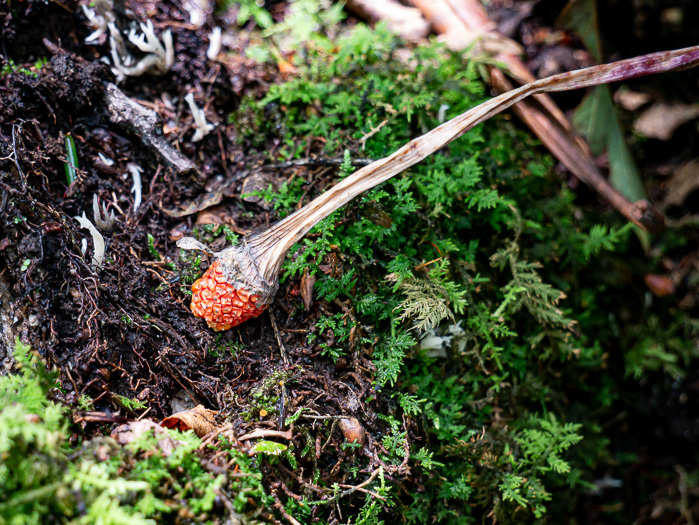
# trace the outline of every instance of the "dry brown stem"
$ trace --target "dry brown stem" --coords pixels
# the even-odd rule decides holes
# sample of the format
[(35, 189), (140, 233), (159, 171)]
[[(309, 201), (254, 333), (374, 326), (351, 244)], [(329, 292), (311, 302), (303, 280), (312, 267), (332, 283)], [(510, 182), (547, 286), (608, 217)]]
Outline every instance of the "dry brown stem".
[[(594, 189), (611, 205), (630, 221), (647, 231), (655, 234), (664, 228), (664, 218), (661, 212), (647, 201), (643, 200), (633, 203), (611, 185), (598, 169), (590, 153), (586, 143), (580, 144), (568, 128), (563, 126), (560, 120), (550, 113), (539, 97), (533, 97), (515, 104), (513, 110), (537, 136), (551, 153), (572, 173), (585, 183)], [(492, 85), (501, 92), (512, 89), (512, 85), (500, 70), (494, 68), (491, 72)], [(543, 95), (552, 103), (552, 98)]]
[[(244, 239), (241, 243), (216, 254), (229, 284), (259, 296), (258, 306), (263, 307), (271, 302), (278, 286), (278, 273), (288, 250), (320, 221), (361, 194), (415, 165), (477, 125), (528, 97), (541, 93), (579, 89), (662, 72), (693, 67), (699, 63), (699, 45), (690, 48), (656, 53), (626, 60), (556, 75), (530, 83), (489, 100), (441, 125), (420, 137), (411, 141), (388, 157), (378, 160), (354, 173), (302, 208), (267, 230)], [(185, 238), (177, 242), (179, 247), (194, 247), (199, 241)], [(647, 213), (647, 203), (641, 202), (631, 206), (637, 206), (640, 213)]]
[(285, 255), (292, 245), (297, 242), (318, 222), (366, 191), (402, 172), (437, 151), (475, 126), (526, 98), (535, 94), (584, 88), (661, 72), (692, 67), (699, 61), (699, 46), (679, 50), (656, 53), (631, 59), (565, 73), (538, 80), (493, 98), (441, 125), (422, 136), (413, 140), (388, 157), (377, 161), (359, 170), (304, 207), (266, 231), (250, 238), (246, 243), (258, 262), (258, 273), (268, 281), (275, 279)]
[[(631, 202), (608, 182), (597, 167), (586, 143), (579, 137), (575, 136), (572, 126), (552, 99), (547, 94), (538, 94), (531, 98), (517, 103), (514, 108), (515, 112), (551, 152), (568, 170), (594, 189), (626, 218), (647, 231), (656, 232), (663, 228), (664, 220), (662, 213), (646, 201)], [(431, 20), (436, 30), (447, 35), (465, 32), (473, 38), (488, 34), (491, 40), (499, 38), (506, 42), (510, 40), (498, 33), (484, 8), (478, 0), (440, 0), (436, 3), (429, 0), (413, 0), (414, 4)], [(536, 79), (516, 55), (503, 46), (494, 56), (495, 60), (506, 65), (508, 74), (519, 84), (531, 83)], [(490, 72), (492, 85), (501, 93), (512, 90), (514, 86), (499, 69), (493, 67)], [(464, 40), (462, 50), (471, 43)], [(453, 48), (456, 42), (447, 40)]]
[(474, 45), (473, 52), (479, 54), (497, 55), (504, 54), (510, 54), (514, 55), (521, 54), (523, 50), (519, 44), (495, 31), (495, 24), (486, 19), (489, 24), (471, 24), (466, 20), (458, 15), (457, 7), (450, 0), (412, 0), (413, 4), (420, 10), (431, 23), (433, 28), (440, 36), (451, 50), (461, 50)]

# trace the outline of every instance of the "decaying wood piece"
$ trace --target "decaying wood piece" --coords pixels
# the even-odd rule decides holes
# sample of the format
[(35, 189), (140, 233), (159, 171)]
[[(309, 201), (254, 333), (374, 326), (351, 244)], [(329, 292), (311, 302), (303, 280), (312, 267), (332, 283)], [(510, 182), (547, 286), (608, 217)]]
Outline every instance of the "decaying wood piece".
[[(244, 238), (241, 243), (214, 254), (216, 259), (201, 279), (194, 283), (191, 307), (196, 316), (204, 318), (214, 330), (226, 330), (260, 314), (272, 301), (278, 287), (278, 276), (287, 251), (311, 230), (317, 223), (361, 194), (411, 167), (445, 146), (475, 126), (530, 96), (540, 93), (580, 89), (656, 73), (693, 67), (699, 64), (699, 46), (679, 50), (656, 53), (622, 61), (556, 75), (530, 83), (489, 100), (448, 121), (420, 137), (411, 141), (386, 158), (378, 160), (349, 176), (299, 210), (265, 231)], [(182, 238), (177, 244), (181, 249), (207, 249), (200, 242), (190, 238)]]
[(105, 100), (109, 117), (112, 122), (123, 129), (138, 136), (146, 146), (152, 149), (163, 163), (174, 168), (180, 176), (197, 175), (197, 170), (193, 162), (181, 154), (166, 140), (159, 125), (159, 117), (157, 113), (142, 106), (128, 98), (117, 86), (111, 83), (105, 83)]
[(385, 21), (390, 29), (404, 38), (409, 41), (418, 41), (426, 37), (430, 32), (430, 25), (428, 21), (424, 19), (422, 15), (418, 9), (405, 6), (394, 0), (348, 0), (346, 6), (369, 22)]
[[(631, 202), (608, 182), (597, 167), (589, 148), (582, 138), (576, 136), (572, 126), (552, 99), (543, 93), (515, 105), (513, 109), (549, 150), (570, 172), (594, 189), (626, 218), (645, 230), (658, 233), (664, 226), (664, 218), (662, 213), (647, 201)], [(446, 35), (462, 33), (474, 39), (482, 39), (487, 37), (489, 41), (495, 41), (499, 38), (506, 42), (510, 40), (496, 32), (494, 24), (478, 0), (411, 0), (431, 21), (436, 30)], [(508, 74), (519, 84), (534, 82), (535, 78), (512, 50), (503, 45), (500, 49), (491, 45), (490, 52), (498, 62), (506, 65)], [(501, 70), (494, 67), (490, 70), (492, 85), (501, 93), (511, 90), (513, 85)], [(472, 44), (466, 39), (462, 39), (462, 49)], [(452, 47), (460, 42), (453, 39), (446, 42)]]

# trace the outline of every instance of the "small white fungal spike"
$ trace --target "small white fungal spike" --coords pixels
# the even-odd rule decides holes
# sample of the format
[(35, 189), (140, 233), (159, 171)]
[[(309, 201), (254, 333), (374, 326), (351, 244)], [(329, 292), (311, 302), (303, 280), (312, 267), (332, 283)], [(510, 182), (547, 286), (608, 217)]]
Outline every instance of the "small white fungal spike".
[(185, 100), (188, 104), (193, 115), (196, 130), (194, 135), (192, 138), (192, 142), (197, 142), (203, 139), (215, 127), (213, 124), (207, 123), (204, 111), (198, 107), (194, 101), (193, 93), (190, 93), (185, 96)]
[(105, 204), (103, 202), (101, 209), (98, 203), (98, 198), (96, 194), (93, 197), (93, 214), (94, 222), (98, 228), (106, 232), (111, 232), (114, 227), (116, 219), (115, 215), (113, 211), (109, 212), (108, 211)]
[(146, 24), (140, 23), (141, 34), (137, 33), (136, 28), (132, 27), (128, 34), (128, 40), (141, 51), (147, 54), (137, 62), (136, 60), (128, 51), (121, 33), (115, 24), (111, 22), (107, 25), (110, 33), (110, 48), (115, 74), (121, 79), (127, 76), (135, 77), (148, 73), (159, 75), (165, 74), (170, 68), (174, 62), (174, 49), (172, 35), (169, 29), (162, 34), (162, 43), (157, 39), (152, 23), (149, 19)]
[(222, 43), (222, 32), (221, 27), (217, 26), (213, 30), (209, 37), (209, 46), (207, 52), (207, 58), (210, 60), (215, 60), (219, 53), (221, 49)]
[(105, 245), (104, 238), (90, 220), (86, 218), (85, 212), (83, 212), (82, 216), (76, 216), (74, 217), (80, 224), (82, 228), (88, 229), (93, 238), (94, 248), (94, 255), (92, 261), (92, 267), (93, 271), (99, 271), (103, 263), (105, 252)]
[(133, 185), (131, 191), (134, 195), (134, 203), (133, 210), (135, 213), (142, 201), (142, 180), (140, 175), (144, 170), (139, 166), (134, 163), (128, 163), (127, 167), (132, 177), (133, 181)]

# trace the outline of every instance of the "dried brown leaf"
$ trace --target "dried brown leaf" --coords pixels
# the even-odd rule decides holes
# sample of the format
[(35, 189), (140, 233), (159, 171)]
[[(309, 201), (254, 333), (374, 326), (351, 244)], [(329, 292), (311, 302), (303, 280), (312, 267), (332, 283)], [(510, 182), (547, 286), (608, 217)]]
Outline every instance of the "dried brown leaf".
[(221, 205), (219, 206), (213, 206), (200, 211), (197, 216), (196, 223), (197, 225), (210, 224), (216, 225), (223, 224), (231, 225), (233, 221), (226, 206)]
[(252, 193), (266, 191), (271, 185), (273, 190), (278, 190), (278, 180), (271, 174), (260, 171), (256, 171), (248, 176), (244, 181), (240, 192), (243, 200), (250, 203), (256, 204), (266, 210), (271, 210), (273, 207), (273, 203), (266, 201), (261, 197)]
[(304, 302), (305, 307), (307, 311), (310, 310), (311, 306), (313, 302), (313, 291), (314, 285), (317, 279), (315, 275), (310, 273), (307, 268), (302, 277), (301, 281), (300, 290), (300, 294)]
[(684, 164), (677, 169), (669, 180), (665, 184), (666, 194), (663, 203), (665, 207), (672, 206), (679, 206), (683, 205), (688, 195), (699, 189), (699, 159), (694, 159)]
[(626, 89), (619, 89), (614, 94), (614, 101), (627, 111), (634, 111), (651, 101), (651, 97), (648, 93), (637, 92)]
[(197, 436), (202, 437), (219, 429), (214, 420), (216, 412), (204, 408), (203, 405), (198, 405), (192, 409), (177, 413), (162, 420), (162, 426), (181, 431), (193, 430)]
[(634, 130), (639, 133), (647, 137), (658, 139), (664, 141), (671, 139), (674, 132), (678, 127), (699, 117), (699, 104), (686, 104), (678, 103), (670, 104), (662, 102), (653, 105), (642, 113), (634, 123)]

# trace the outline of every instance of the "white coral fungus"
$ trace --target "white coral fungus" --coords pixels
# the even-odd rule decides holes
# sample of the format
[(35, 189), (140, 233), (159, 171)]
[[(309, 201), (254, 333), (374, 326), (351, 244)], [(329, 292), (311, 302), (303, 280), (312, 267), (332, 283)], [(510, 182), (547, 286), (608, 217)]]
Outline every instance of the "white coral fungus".
[(211, 10), (211, 8), (207, 0), (188, 0), (183, 3), (183, 9), (189, 13), (190, 24), (195, 26), (198, 28), (204, 24), (207, 12)]
[(103, 153), (99, 152), (98, 155), (99, 159), (107, 166), (111, 166), (114, 164), (114, 160), (104, 155)]
[(94, 222), (98, 228), (106, 232), (111, 232), (114, 228), (116, 218), (113, 211), (109, 212), (106, 207), (106, 204), (102, 203), (101, 210), (98, 203), (98, 199), (97, 195), (93, 195), (93, 214)]
[(215, 60), (219, 53), (221, 49), (222, 43), (222, 34), (221, 27), (218, 26), (214, 28), (209, 36), (209, 46), (207, 52), (207, 58), (210, 60)]
[(92, 261), (92, 267), (93, 271), (101, 268), (104, 259), (105, 249), (105, 243), (103, 237), (89, 219), (86, 218), (85, 212), (83, 212), (82, 216), (76, 216), (74, 217), (80, 224), (82, 228), (88, 229), (93, 238), (94, 248), (94, 255)]
[(196, 130), (194, 135), (192, 138), (192, 142), (197, 142), (203, 139), (215, 126), (212, 124), (207, 123), (204, 111), (197, 106), (194, 101), (193, 94), (191, 93), (185, 96), (185, 100), (188, 104), (193, 115)]
[(439, 108), (438, 113), (438, 121), (440, 124), (446, 121), (446, 112), (450, 109), (450, 105), (446, 104), (442, 104)]
[(457, 323), (433, 328), (425, 331), (419, 342), (419, 348), (427, 353), (428, 357), (447, 357), (447, 349), (451, 349), (455, 352), (459, 354), (464, 351), (467, 343), (466, 332), (461, 326), (461, 320)]
[(87, 19), (89, 24), (94, 30), (85, 40), (85, 44), (98, 44), (101, 36), (107, 33), (108, 23), (114, 22), (115, 18), (113, 10), (113, 4), (112, 0), (94, 0), (94, 9), (89, 8), (87, 5), (82, 4), (82, 9)]
[(113, 23), (108, 24), (110, 35), (110, 49), (115, 73), (121, 80), (126, 76), (134, 77), (149, 73), (160, 75), (165, 74), (170, 68), (174, 62), (174, 49), (172, 35), (169, 29), (162, 34), (162, 44), (155, 33), (152, 22), (149, 20), (146, 24), (140, 23), (142, 33), (138, 35), (135, 28), (131, 28), (128, 35), (128, 40), (141, 51), (147, 54), (137, 62), (127, 49), (121, 33)]

